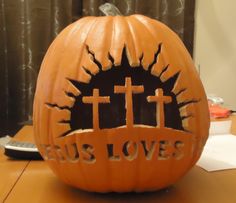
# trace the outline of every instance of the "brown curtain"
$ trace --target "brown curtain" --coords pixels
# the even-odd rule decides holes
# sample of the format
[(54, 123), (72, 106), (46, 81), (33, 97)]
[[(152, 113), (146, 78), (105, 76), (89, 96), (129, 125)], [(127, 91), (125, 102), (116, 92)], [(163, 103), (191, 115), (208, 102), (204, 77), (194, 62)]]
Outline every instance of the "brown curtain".
[(195, 0), (103, 0), (0, 0), (0, 85), (1, 89), (0, 94), (0, 136), (6, 133), (14, 133), (10, 130), (16, 129), (27, 121), (32, 121), (32, 106), (35, 87), (37, 76), (42, 59), (50, 43), (55, 37), (66, 25), (82, 16), (93, 15), (95, 16), (102, 15), (98, 8), (102, 3), (109, 2), (115, 4), (124, 15), (138, 13), (146, 15), (159, 20), (163, 22), (173, 29), (181, 38), (191, 53), (192, 53), (194, 16), (194, 10)]
[(32, 117), (32, 104), (38, 71), (43, 57), (47, 48), (52, 40), (67, 24), (71, 22), (72, 15), (71, 11), (72, 5), (72, 0), (0, 0), (0, 85), (1, 89), (0, 94), (0, 135), (6, 133), (11, 133), (10, 130), (18, 127), (26, 121), (30, 121)]

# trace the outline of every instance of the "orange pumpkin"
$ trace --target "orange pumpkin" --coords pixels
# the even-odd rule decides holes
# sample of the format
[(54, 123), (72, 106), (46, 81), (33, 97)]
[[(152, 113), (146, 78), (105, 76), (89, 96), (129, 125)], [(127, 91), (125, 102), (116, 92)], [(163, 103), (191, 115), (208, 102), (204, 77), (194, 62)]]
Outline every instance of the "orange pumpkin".
[(182, 42), (175, 33), (163, 24), (157, 21), (141, 15), (126, 16), (85, 17), (70, 25), (61, 32), (51, 45), (47, 52), (42, 64), (38, 79), (34, 103), (34, 131), (36, 143), (41, 154), (57, 176), (67, 184), (89, 191), (104, 192), (152, 191), (166, 187), (174, 183), (184, 175), (196, 162), (200, 156), (208, 136), (209, 124), (208, 105), (202, 84), (195, 69), (191, 58)]

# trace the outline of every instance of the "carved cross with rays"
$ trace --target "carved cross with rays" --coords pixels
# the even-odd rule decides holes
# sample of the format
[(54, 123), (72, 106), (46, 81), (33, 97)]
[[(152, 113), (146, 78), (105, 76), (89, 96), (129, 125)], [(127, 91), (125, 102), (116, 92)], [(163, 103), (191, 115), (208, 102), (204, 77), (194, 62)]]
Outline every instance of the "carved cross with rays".
[(91, 96), (84, 96), (82, 99), (83, 103), (90, 104), (92, 104), (93, 108), (93, 128), (94, 130), (98, 130), (100, 129), (99, 126), (99, 108), (98, 108), (100, 103), (102, 104), (106, 103), (110, 103), (110, 97), (108, 96), (99, 96), (99, 89), (93, 89), (93, 95)]
[(125, 80), (125, 86), (114, 86), (114, 93), (119, 94), (119, 93), (123, 93), (125, 94), (126, 108), (126, 124), (127, 128), (132, 128), (133, 126), (133, 101), (132, 94), (136, 94), (143, 93), (144, 91), (144, 87), (143, 85), (135, 86), (132, 85), (132, 82), (130, 77), (126, 77)]
[(156, 118), (157, 126), (161, 128), (164, 127), (165, 127), (165, 123), (164, 110), (164, 104), (169, 103), (173, 100), (172, 99), (170, 96), (164, 96), (163, 91), (162, 89), (158, 88), (155, 92), (155, 96), (149, 96), (148, 95), (147, 100), (150, 104), (150, 102), (155, 102), (156, 104)]

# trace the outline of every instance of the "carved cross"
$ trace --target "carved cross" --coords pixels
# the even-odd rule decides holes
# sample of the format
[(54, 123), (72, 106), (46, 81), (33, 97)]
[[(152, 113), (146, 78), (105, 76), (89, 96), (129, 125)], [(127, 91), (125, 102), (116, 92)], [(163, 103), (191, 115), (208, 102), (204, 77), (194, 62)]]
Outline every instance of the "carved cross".
[(133, 100), (132, 95), (135, 94), (142, 93), (144, 92), (144, 88), (143, 85), (136, 86), (132, 86), (132, 82), (130, 77), (126, 77), (125, 80), (125, 86), (114, 86), (114, 93), (118, 94), (121, 93), (125, 94), (126, 112), (126, 122), (127, 128), (132, 128), (133, 126), (133, 120), (134, 122), (133, 115)]
[(157, 126), (159, 126), (161, 128), (165, 127), (165, 123), (164, 110), (164, 104), (169, 103), (173, 100), (172, 99), (170, 96), (164, 96), (163, 94), (163, 90), (161, 89), (156, 89), (155, 94), (155, 96), (149, 96), (148, 95), (147, 100), (150, 104), (150, 102), (155, 102), (156, 104), (156, 118)]
[(92, 104), (93, 106), (93, 129), (95, 130), (97, 130), (101, 129), (99, 127), (99, 104), (110, 103), (110, 97), (108, 96), (99, 96), (99, 89), (93, 89), (93, 95), (91, 96), (85, 96), (82, 98), (82, 102), (88, 104)]

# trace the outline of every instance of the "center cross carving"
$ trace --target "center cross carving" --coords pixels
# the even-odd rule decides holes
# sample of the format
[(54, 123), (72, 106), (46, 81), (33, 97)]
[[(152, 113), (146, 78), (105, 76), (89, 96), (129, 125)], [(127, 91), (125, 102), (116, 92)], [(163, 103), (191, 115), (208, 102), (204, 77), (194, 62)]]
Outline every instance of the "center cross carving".
[(143, 93), (144, 92), (144, 88), (143, 85), (137, 86), (132, 86), (132, 83), (131, 78), (127, 77), (125, 80), (125, 86), (114, 86), (114, 93), (118, 94), (121, 93), (125, 94), (126, 108), (126, 122), (127, 128), (132, 128), (133, 126), (133, 100), (132, 95), (135, 94)]

